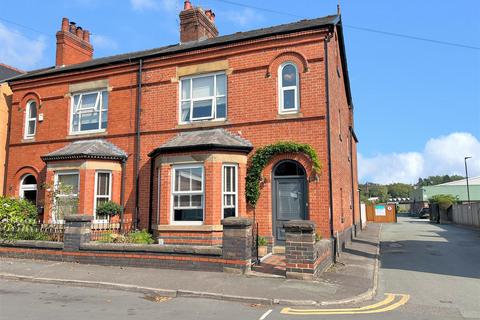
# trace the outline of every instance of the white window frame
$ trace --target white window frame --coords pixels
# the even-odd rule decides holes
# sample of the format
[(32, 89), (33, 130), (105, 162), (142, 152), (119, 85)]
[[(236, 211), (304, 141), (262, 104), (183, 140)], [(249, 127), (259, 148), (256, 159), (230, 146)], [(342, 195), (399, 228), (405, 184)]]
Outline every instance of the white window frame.
[[(205, 220), (205, 172), (203, 164), (184, 164), (180, 165), (172, 165), (171, 186), (171, 206), (170, 225), (203, 225)], [(175, 214), (174, 195), (183, 195), (202, 195), (202, 203), (201, 207), (203, 214), (202, 221), (175, 221)], [(202, 171), (202, 191), (175, 191), (175, 177), (177, 169), (195, 169), (199, 167)], [(191, 209), (199, 209), (199, 207), (191, 207)], [(187, 207), (182, 209), (188, 209)]]
[[(33, 100), (29, 100), (26, 105), (25, 121), (24, 136), (25, 139), (33, 139), (36, 134), (37, 121), (37, 117), (33, 118), (30, 118), (30, 112), (32, 107), (32, 103), (35, 103), (36, 107), (36, 112), (38, 116), (38, 106), (37, 101)], [(34, 131), (32, 134), (28, 132), (29, 128), (29, 123), (33, 121), (34, 123)]]
[[(222, 165), (222, 203), (221, 210), (222, 218), (225, 218), (224, 213), (224, 209), (229, 208), (235, 208), (235, 217), (239, 216), (238, 215), (238, 164), (230, 163), (226, 163)], [(226, 177), (225, 172), (225, 168), (229, 167), (227, 168), (231, 168), (235, 169), (233, 170), (235, 178), (235, 182), (233, 186), (235, 187), (235, 191), (231, 192), (226, 192), (225, 189)], [(234, 195), (235, 197), (235, 202), (233, 206), (231, 205), (229, 206), (225, 205), (225, 195)]]
[[(209, 73), (191, 76), (187, 76), (180, 78), (179, 83), (179, 124), (188, 124), (206, 120), (215, 121), (223, 121), (227, 119), (228, 115), (228, 81), (226, 73), (222, 71), (223, 72), (219, 72)], [(192, 98), (193, 94), (193, 79), (199, 78), (203, 78), (206, 77), (213, 77), (214, 81), (213, 96), (204, 97), (196, 99)], [(193, 106), (194, 102), (207, 100), (212, 99), (212, 112), (209, 117), (205, 117), (197, 118), (193, 119)], [(217, 95), (217, 75), (224, 75), (226, 80), (225, 87), (225, 95)], [(217, 98), (225, 98), (225, 117), (217, 118)], [(186, 121), (182, 121), (182, 103), (190, 101), (190, 119)], [(189, 80), (190, 86), (190, 99), (182, 99), (182, 84), (184, 80)]]
[[(108, 201), (111, 201), (112, 195), (112, 172), (107, 170), (98, 170), (95, 172), (94, 199), (93, 213), (94, 219), (93, 223), (106, 223), (110, 220), (108, 219), (97, 219), (97, 215), (96, 211), (97, 207), (97, 199), (100, 198), (108, 199)], [(106, 174), (110, 175), (109, 176), (108, 195), (109, 196), (99, 195), (97, 193), (98, 181), (98, 177), (99, 173)]]
[(25, 195), (25, 191), (37, 191), (38, 187), (38, 182), (35, 184), (24, 184), (25, 179), (30, 176), (33, 176), (35, 179), (36, 181), (36, 177), (34, 175), (30, 174), (25, 174), (20, 181), (19, 196), (22, 199), (24, 199)]
[[(288, 61), (280, 65), (278, 72), (278, 81), (279, 109), (279, 113), (282, 114), (298, 113), (300, 108), (299, 90), (300, 84), (300, 78), (297, 65), (294, 62)], [(283, 70), (287, 65), (291, 65), (295, 68), (296, 76), (296, 86), (283, 87)], [(294, 103), (295, 101), (295, 108), (291, 109), (284, 109), (284, 91), (294, 90), (295, 96)]]
[[(89, 91), (72, 93), (71, 98), (70, 117), (70, 121), (69, 126), (70, 130), (69, 135), (78, 135), (94, 133), (98, 133), (105, 132), (107, 128), (101, 128), (102, 122), (102, 114), (105, 110), (107, 113), (107, 120), (108, 118), (108, 96), (107, 99), (107, 106), (106, 110), (103, 106), (103, 94), (105, 91), (108, 95), (108, 89), (99, 89), (97, 90)], [(75, 112), (75, 96), (80, 95), (78, 102), (79, 104), (82, 99), (80, 98), (84, 95), (93, 94), (97, 93), (97, 99), (95, 105), (95, 107), (81, 110), (83, 111), (88, 110), (98, 110), (99, 114), (99, 128), (91, 130), (80, 130), (81, 125), (80, 118), (79, 119), (78, 127), (79, 131), (74, 131), (73, 124), (73, 120)], [(108, 128), (108, 121), (107, 126)]]
[[(80, 172), (78, 171), (56, 171), (54, 177), (54, 184), (53, 188), (57, 189), (58, 185), (58, 176), (63, 175), (77, 175), (78, 177), (77, 193), (69, 195), (70, 196), (74, 196), (78, 198), (79, 200), (80, 184)], [(56, 220), (56, 215), (53, 211), (52, 214), (52, 219), (53, 223), (63, 224), (65, 220)], [(60, 198), (63, 195), (59, 195)]]

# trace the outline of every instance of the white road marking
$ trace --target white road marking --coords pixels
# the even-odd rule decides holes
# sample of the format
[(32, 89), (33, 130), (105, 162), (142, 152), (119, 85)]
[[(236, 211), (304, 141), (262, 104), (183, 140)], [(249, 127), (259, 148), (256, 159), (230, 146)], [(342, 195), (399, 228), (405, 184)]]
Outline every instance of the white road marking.
[(266, 317), (274, 310), (271, 309), (267, 311), (259, 318), (259, 320), (263, 320), (267, 318)]

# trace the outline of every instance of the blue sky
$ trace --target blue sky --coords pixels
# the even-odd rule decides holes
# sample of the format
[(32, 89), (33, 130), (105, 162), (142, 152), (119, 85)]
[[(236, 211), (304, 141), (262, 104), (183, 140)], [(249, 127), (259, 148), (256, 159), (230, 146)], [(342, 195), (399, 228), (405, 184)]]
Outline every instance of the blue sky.
[[(396, 181), (413, 182), (421, 175), (463, 173), (463, 157), (468, 154), (475, 157), (469, 161), (471, 175), (480, 175), (480, 50), (431, 43), (360, 30), (354, 27), (366, 28), (467, 45), (480, 48), (480, 1), (474, 0), (444, 1), (356, 0), (341, 0), (342, 16), (345, 27), (346, 44), (355, 110), (356, 131), (359, 138), (359, 168), (361, 181), (387, 182)], [(53, 65), (55, 55), (55, 32), (59, 29), (61, 18), (66, 16), (91, 32), (97, 57), (151, 48), (178, 42), (178, 13), (183, 4), (183, 0), (91, 0), (47, 1), (7, 0), (6, 10), (0, 12), (0, 61), (28, 70)], [(303, 0), (288, 0), (268, 1), (234, 0), (245, 5), (270, 9), (264, 10), (233, 5), (220, 0), (191, 1), (205, 8), (213, 8), (220, 33), (226, 34), (335, 13), (338, 0), (315, 1)], [(279, 14), (270, 11), (279, 11), (289, 14)]]

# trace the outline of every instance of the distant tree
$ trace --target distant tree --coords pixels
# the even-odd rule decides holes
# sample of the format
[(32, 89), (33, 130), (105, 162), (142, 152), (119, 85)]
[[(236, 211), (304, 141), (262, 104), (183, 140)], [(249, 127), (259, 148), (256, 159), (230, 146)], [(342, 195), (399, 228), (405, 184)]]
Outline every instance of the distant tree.
[(419, 178), (418, 182), (417, 182), (416, 186), (420, 187), (423, 186), (427, 186), (440, 184), (459, 180), (464, 179), (464, 177), (459, 175), (455, 175), (449, 176), (451, 175), (447, 175), (439, 176), (441, 175), (437, 175), (435, 176), (430, 176), (426, 178)]
[(410, 197), (410, 194), (413, 190), (413, 186), (409, 184), (399, 183), (393, 183), (388, 185), (387, 186), (387, 190), (389, 198), (406, 198)]

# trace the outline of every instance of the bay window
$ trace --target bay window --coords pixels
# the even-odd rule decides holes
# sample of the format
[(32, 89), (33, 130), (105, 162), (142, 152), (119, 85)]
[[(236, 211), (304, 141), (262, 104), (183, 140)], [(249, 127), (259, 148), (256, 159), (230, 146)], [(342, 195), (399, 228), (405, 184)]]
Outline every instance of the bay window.
[(218, 73), (214, 74), (182, 78), (180, 82), (180, 90), (181, 94), (180, 101), (180, 123), (186, 123), (203, 120), (225, 119), (227, 111), (227, 82), (225, 73)]
[(233, 217), (237, 216), (237, 165), (223, 165), (222, 186), (222, 202), (223, 218)]
[(72, 96), (71, 129), (71, 133), (98, 132), (103, 131), (107, 128), (108, 112), (108, 91), (102, 90), (103, 91), (88, 92), (75, 94)]
[(176, 166), (173, 168), (172, 183), (172, 201), (173, 205), (172, 224), (202, 224), (204, 217), (204, 171), (203, 166), (197, 165), (195, 166)]

